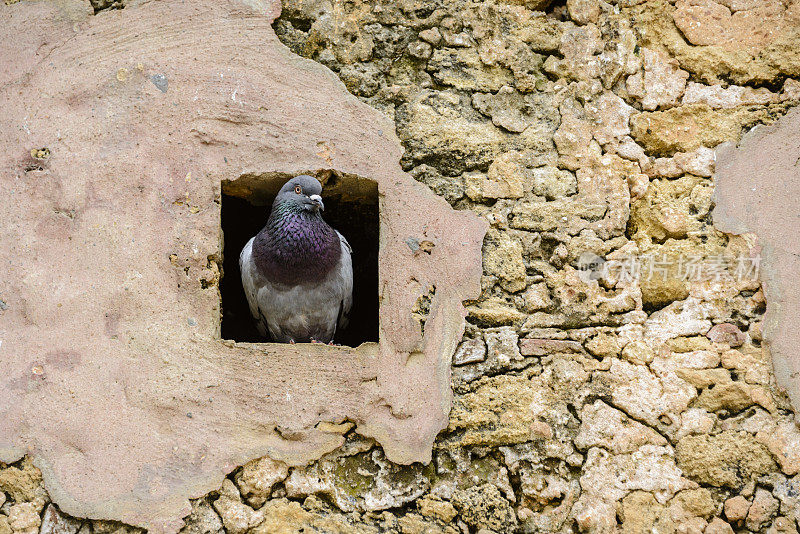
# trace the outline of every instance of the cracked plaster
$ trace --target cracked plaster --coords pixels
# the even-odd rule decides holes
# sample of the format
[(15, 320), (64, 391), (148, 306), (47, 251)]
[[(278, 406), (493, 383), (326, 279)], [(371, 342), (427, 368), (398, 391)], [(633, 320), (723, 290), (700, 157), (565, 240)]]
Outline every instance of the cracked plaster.
[[(108, 11), (92, 18), (88, 1), (14, 3), (0, 11), (0, 151), (2, 218), (0, 260), (7, 274), (0, 281), (0, 362), (0, 461), (9, 462), (31, 453), (56, 504), (69, 515), (122, 521), (158, 532), (175, 532), (190, 509), (188, 499), (218, 488), (225, 474), (249, 460), (267, 455), (292, 465), (304, 465), (343, 443), (339, 422), (353, 421), (359, 434), (375, 438), (393, 463), (429, 462), (435, 435), (446, 426), (451, 397), (449, 360), (463, 332), (464, 299), (478, 297), (482, 242), (487, 225), (469, 212), (456, 212), (399, 168), (401, 149), (391, 121), (347, 93), (340, 81), (324, 67), (293, 55), (276, 37), (270, 25), (280, 12), (280, 2), (159, 1)], [(377, 180), (381, 206), (380, 269), (380, 341), (355, 348), (236, 343), (219, 339), (219, 295), (215, 283), (202, 290), (200, 281), (219, 279), (216, 263), (222, 252), (219, 204), (221, 182), (232, 179), (231, 194), (245, 194), (248, 187), (267, 191), (292, 174), (311, 172), (324, 176), (333, 169), (348, 188), (365, 179)], [(423, 333), (410, 309), (429, 287), (436, 287)], [(429, 251), (415, 254), (405, 243), (408, 237), (432, 243)]]
[(753, 254), (761, 253), (760, 273), (767, 304), (763, 328), (763, 336), (773, 361), (775, 376), (779, 386), (784, 389), (796, 407), (800, 406), (800, 357), (796, 351), (800, 340), (800, 286), (796, 283), (800, 270), (800, 240), (797, 235), (798, 214), (797, 205), (800, 193), (800, 110), (796, 108), (770, 126), (756, 126), (736, 145), (728, 142), (717, 149), (713, 218), (715, 226), (725, 232), (736, 234), (754, 234), (758, 242), (753, 244)]

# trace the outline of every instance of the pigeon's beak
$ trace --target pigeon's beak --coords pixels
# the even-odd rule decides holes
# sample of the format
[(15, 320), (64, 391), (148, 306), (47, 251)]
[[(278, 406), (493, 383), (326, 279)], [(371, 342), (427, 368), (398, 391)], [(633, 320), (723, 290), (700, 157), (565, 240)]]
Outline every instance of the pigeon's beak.
[(316, 206), (320, 211), (324, 211), (324, 205), (322, 199), (320, 195), (310, 195), (309, 198), (314, 206)]

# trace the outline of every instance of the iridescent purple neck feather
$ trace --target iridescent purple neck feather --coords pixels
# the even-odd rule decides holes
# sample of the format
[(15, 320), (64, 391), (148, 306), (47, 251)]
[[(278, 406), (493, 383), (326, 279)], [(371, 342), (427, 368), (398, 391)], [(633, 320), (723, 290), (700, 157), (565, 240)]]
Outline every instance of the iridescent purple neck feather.
[(255, 237), (252, 248), (253, 259), (260, 274), (271, 281), (288, 285), (296, 285), (317, 282), (325, 277), (338, 263), (342, 253), (340, 240), (336, 231), (323, 220), (319, 212), (307, 210), (291, 202), (275, 202), (266, 225)]

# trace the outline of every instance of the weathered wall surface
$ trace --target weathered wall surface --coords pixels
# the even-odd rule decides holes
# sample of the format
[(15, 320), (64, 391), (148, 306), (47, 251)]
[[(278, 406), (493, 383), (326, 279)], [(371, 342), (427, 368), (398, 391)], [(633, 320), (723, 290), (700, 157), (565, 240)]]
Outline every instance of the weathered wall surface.
[(740, 234), (751, 232), (755, 234), (762, 251), (762, 278), (767, 307), (764, 319), (763, 336), (772, 357), (775, 376), (779, 386), (785, 388), (795, 407), (800, 405), (800, 358), (797, 353), (799, 325), (797, 311), (800, 307), (800, 289), (797, 283), (797, 275), (800, 271), (800, 246), (796, 233), (797, 205), (800, 192), (800, 109), (792, 109), (788, 115), (773, 125), (753, 129), (736, 145), (730, 143), (718, 149), (714, 216), (717, 227), (725, 231)]
[[(402, 167), (457, 209), (475, 212), (492, 224), (484, 242), (482, 296), (469, 304), (468, 328), (452, 363), (454, 402), (447, 429), (437, 437), (432, 464), (393, 465), (374, 441), (349, 432), (342, 447), (304, 468), (264, 458), (232, 472), (220, 489), (194, 502), (185, 532), (400, 532), (404, 533), (511, 532), (797, 532), (800, 513), (800, 437), (790, 402), (776, 384), (761, 332), (765, 296), (753, 274), (759, 248), (751, 236), (727, 236), (711, 225), (715, 145), (737, 140), (746, 128), (777, 119), (800, 100), (800, 3), (790, 0), (647, 0), (528, 2), (286, 0), (274, 30), (291, 51), (331, 68), (351, 92), (392, 119), (404, 148)], [(0, 531), (34, 532), (49, 499), (28, 460), (0, 471), (0, 487), (8, 501), (0, 507)], [(127, 527), (93, 521), (91, 528), (103, 532)], [(591, 260), (594, 271), (579, 270)]]

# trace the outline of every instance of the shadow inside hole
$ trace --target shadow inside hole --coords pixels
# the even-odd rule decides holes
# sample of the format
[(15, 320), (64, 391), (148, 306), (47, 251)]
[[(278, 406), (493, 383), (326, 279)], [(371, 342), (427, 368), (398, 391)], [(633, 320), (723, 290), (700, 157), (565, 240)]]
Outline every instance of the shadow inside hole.
[[(343, 194), (337, 194), (335, 187), (329, 195), (324, 188), (322, 196), (325, 204), (324, 219), (347, 239), (353, 250), (352, 256), (354, 275), (353, 303), (348, 326), (336, 334), (334, 343), (354, 347), (364, 342), (378, 342), (378, 260), (379, 222), (377, 186), (373, 194), (363, 194), (356, 198)], [(239, 264), (239, 253), (246, 243), (263, 228), (268, 218), (275, 193), (251, 195), (260, 205), (253, 204), (247, 199), (225, 193), (223, 188), (221, 208), (221, 222), (224, 239), (223, 260), (223, 275), (220, 284), (222, 314), (221, 323), (221, 335), (223, 339), (247, 342), (272, 342), (260, 335), (251, 316), (242, 285)]]

